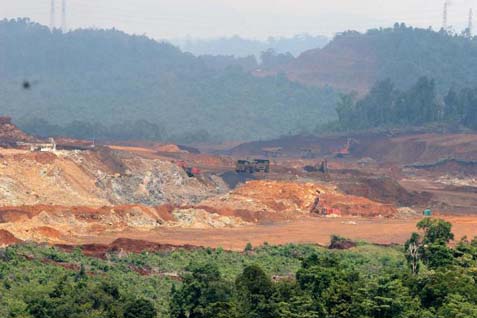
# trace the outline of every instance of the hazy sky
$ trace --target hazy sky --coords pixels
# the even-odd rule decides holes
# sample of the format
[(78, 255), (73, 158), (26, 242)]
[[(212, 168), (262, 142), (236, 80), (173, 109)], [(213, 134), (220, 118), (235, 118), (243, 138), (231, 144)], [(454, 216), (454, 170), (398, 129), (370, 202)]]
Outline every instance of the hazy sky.
[[(416, 26), (440, 28), (442, 22), (443, 0), (67, 0), (67, 19), (69, 28), (90, 27), (106, 28), (115, 27), (130, 33), (144, 34), (158, 39), (190, 36), (195, 37), (214, 37), (237, 34), (246, 37), (261, 38), (280, 35), (288, 36), (299, 33), (321, 34), (330, 35), (347, 29), (362, 30), (374, 27), (389, 26), (398, 21)], [(0, 18), (27, 17), (46, 25), (49, 23), (50, 9), (50, 0), (0, 0)], [(477, 15), (477, 0), (451, 0), (449, 8), (449, 24), (459, 31), (466, 27), (469, 8), (474, 7)], [(59, 25), (61, 9), (61, 0), (56, 0), (56, 20)]]

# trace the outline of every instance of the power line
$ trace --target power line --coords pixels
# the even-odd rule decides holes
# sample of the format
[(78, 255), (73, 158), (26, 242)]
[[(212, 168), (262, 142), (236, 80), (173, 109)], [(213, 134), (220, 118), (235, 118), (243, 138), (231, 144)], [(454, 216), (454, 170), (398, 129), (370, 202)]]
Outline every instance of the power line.
[(442, 29), (446, 31), (448, 30), (448, 6), (449, 4), (447, 0), (444, 2), (443, 17)]
[(55, 26), (55, 0), (51, 0), (50, 7), (50, 30), (54, 30)]
[(66, 13), (67, 7), (66, 7), (67, 5), (66, 0), (62, 0), (62, 22), (61, 26), (62, 32), (66, 33), (67, 31)]
[(471, 7), (469, 10), (468, 24), (467, 31), (467, 35), (470, 39), (472, 37), (473, 33), (473, 10)]

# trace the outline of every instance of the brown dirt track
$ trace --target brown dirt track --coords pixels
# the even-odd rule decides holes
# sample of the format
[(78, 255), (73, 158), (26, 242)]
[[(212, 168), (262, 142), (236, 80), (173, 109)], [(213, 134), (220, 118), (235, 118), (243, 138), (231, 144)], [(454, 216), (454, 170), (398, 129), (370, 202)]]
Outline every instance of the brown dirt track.
[[(301, 243), (310, 243), (324, 245), (328, 244), (331, 234), (337, 234), (355, 240), (361, 240), (378, 244), (402, 244), (407, 240), (412, 232), (416, 231), (415, 225), (420, 219), (385, 219), (345, 218), (329, 219), (308, 217), (303, 219), (289, 222), (266, 225), (256, 225), (237, 228), (209, 229), (162, 228), (157, 230), (145, 232), (124, 232), (113, 235), (104, 234), (99, 237), (83, 237), (77, 244), (99, 243), (110, 244), (119, 237), (178, 246), (185, 245), (215, 247), (221, 247), (228, 250), (243, 250), (244, 246), (249, 242), (256, 246), (261, 245), (265, 242), (272, 244)], [(442, 217), (453, 224), (453, 231), (457, 240), (466, 235), (470, 237), (477, 236), (477, 218), (469, 217)]]

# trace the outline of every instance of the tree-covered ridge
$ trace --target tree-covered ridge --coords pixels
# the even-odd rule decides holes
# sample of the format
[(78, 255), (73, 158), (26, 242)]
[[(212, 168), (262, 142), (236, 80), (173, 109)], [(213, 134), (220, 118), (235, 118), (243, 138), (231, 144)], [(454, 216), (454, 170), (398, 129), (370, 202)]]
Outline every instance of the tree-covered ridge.
[(328, 85), (346, 92), (357, 91), (364, 94), (377, 81), (389, 79), (400, 89), (409, 89), (419, 77), (428, 77), (436, 80), (438, 92), (443, 94), (452, 87), (460, 88), (474, 86), (477, 79), (477, 37), (471, 37), (467, 34), (459, 35), (444, 31), (437, 31), (430, 29), (416, 28), (397, 23), (391, 28), (372, 29), (364, 33), (353, 31), (347, 31), (339, 34), (327, 45), (321, 49), (316, 49), (307, 51), (283, 65), (274, 66), (271, 70), (277, 72), (284, 71), (289, 77), (311, 85), (324, 86)]
[(464, 237), (455, 243), (453, 248), (448, 245), (454, 238), (451, 224), (443, 220), (427, 218), (417, 224), (419, 232), (413, 233), (404, 246), (378, 247), (361, 243), (350, 251), (330, 250), (314, 246), (297, 245), (252, 247), (249, 243), (242, 253), (205, 249), (135, 254), (121, 257), (117, 254), (108, 254), (105, 260), (84, 257), (79, 250), (67, 254), (55, 248), (26, 245), (13, 246), (0, 251), (0, 317), (54, 318), (59, 317), (138, 317), (143, 318), (166, 317), (191, 317), (200, 318), (232, 317), (255, 318), (277, 317), (370, 318), (397, 317), (470, 318), (477, 317), (477, 237), (471, 241)]
[(397, 89), (390, 79), (377, 82), (366, 96), (356, 101), (355, 94), (342, 95), (337, 105), (337, 111), (339, 119), (338, 126), (340, 130), (356, 130), (383, 127), (394, 127), (419, 126), (427, 124), (438, 123), (455, 126), (461, 126), (477, 130), (477, 88), (464, 88), (459, 90), (452, 88), (443, 96), (439, 95), (436, 88), (436, 81), (422, 76), (413, 86), (406, 90)]
[(383, 80), (389, 78), (401, 89), (408, 89), (419, 77), (427, 77), (435, 79), (438, 91), (443, 93), (452, 87), (473, 87), (477, 78), (477, 37), (470, 37), (466, 34), (456, 34), (445, 31), (435, 31), (431, 29), (425, 29), (409, 27), (404, 24), (396, 23), (393, 28), (379, 29), (370, 30), (361, 36), (366, 37), (372, 44), (378, 58), (378, 69), (377, 80)]
[[(225, 66), (233, 63), (220, 57), (204, 59), (183, 52), (169, 44), (156, 42), (143, 36), (133, 36), (114, 30), (78, 30), (64, 34), (25, 20), (5, 20), (0, 22), (0, 112), (13, 117), (20, 125), (34, 132), (48, 135), (59, 131), (73, 137), (122, 139), (113, 125), (125, 125), (131, 128), (141, 125), (141, 121), (148, 121), (156, 133), (144, 136), (140, 133), (133, 134), (135, 139), (158, 137), (186, 141), (196, 138), (239, 140), (266, 138), (294, 132), (309, 131), (319, 122), (324, 122), (334, 116), (335, 95), (332, 90), (306, 87), (289, 81), (283, 76), (257, 78), (249, 74), (239, 66)], [(23, 80), (29, 80), (31, 84), (30, 90), (21, 90)]]

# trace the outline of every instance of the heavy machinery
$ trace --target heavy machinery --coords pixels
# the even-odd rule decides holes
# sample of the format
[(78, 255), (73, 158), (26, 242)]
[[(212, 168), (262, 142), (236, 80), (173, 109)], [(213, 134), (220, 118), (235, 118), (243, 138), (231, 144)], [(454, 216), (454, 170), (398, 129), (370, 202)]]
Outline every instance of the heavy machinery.
[(246, 160), (237, 160), (236, 165), (236, 172), (239, 173), (253, 173), (254, 171), (254, 170), (250, 161)]
[(333, 155), (337, 158), (343, 158), (347, 157), (351, 155), (351, 148), (356, 144), (358, 144), (358, 141), (354, 139), (350, 138), (348, 138), (347, 143), (341, 148), (333, 151)]
[(236, 165), (236, 172), (239, 173), (251, 173), (260, 172), (269, 173), (270, 171), (270, 160), (260, 159), (256, 159), (252, 161), (246, 160), (237, 160)]
[(255, 172), (262, 172), (269, 173), (270, 169), (270, 160), (256, 159), (254, 162), (254, 166)]
[(320, 172), (325, 174), (328, 173), (328, 162), (325, 158), (325, 160), (322, 160), (320, 163), (313, 166), (311, 166), (309, 165), (304, 167), (304, 170), (307, 172)]
[(195, 167), (188, 166), (186, 162), (181, 160), (179, 161), (177, 161), (176, 164), (184, 170), (189, 177), (193, 177), (197, 176), (201, 174), (201, 170), (199, 168)]

